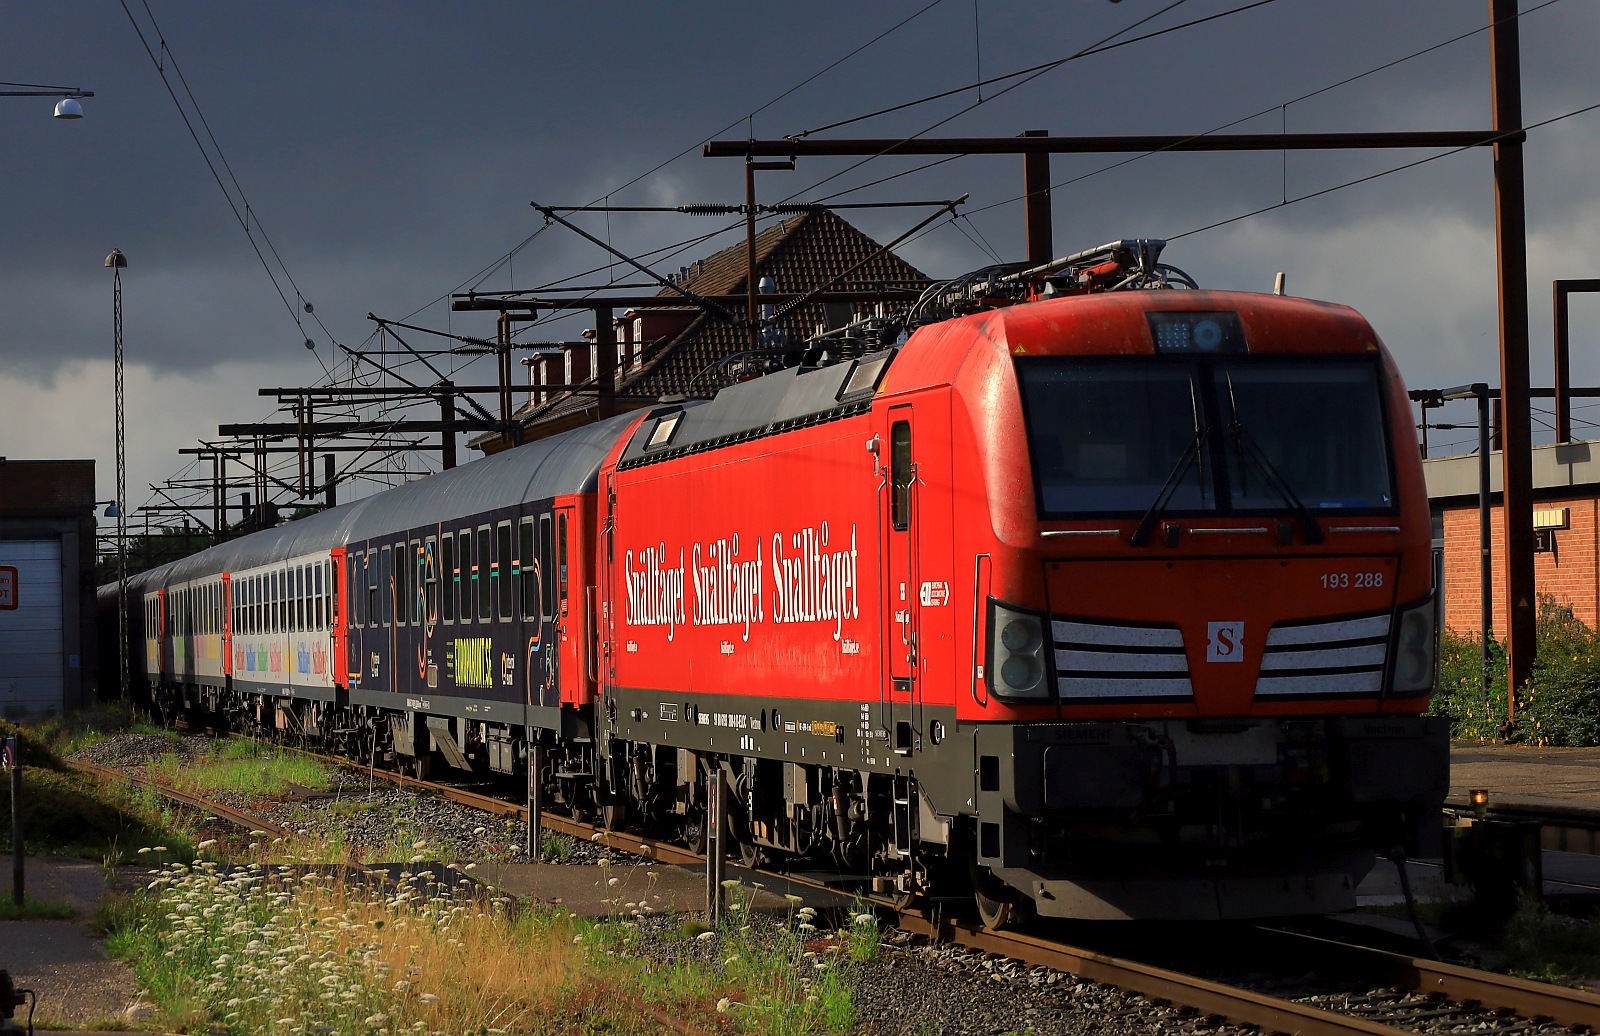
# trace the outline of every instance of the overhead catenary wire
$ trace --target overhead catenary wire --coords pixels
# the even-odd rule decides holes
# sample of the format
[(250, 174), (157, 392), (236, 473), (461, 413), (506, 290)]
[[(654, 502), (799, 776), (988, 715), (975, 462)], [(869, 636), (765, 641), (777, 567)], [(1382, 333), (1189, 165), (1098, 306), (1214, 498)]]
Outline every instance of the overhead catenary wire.
[[(143, 0), (143, 7), (158, 40), (160, 56), (153, 50), (127, 0), (119, 1), (142, 45), (155, 67), (184, 124), (262, 266), (303, 341), (310, 342), (299, 313), (289, 299), (251, 230), (252, 221), (305, 312), (311, 316), (331, 341), (336, 342), (336, 338), (314, 313), (314, 308), (304, 296), (253, 209), (224, 152), (211, 130), (197, 99), (188, 85), (176, 56), (171, 50), (147, 1)], [(185, 94), (211, 145), (209, 152), (167, 75), (165, 63), (168, 57)], [(216, 167), (220, 162), (234, 188), (231, 192)], [(318, 354), (317, 360), (327, 376), (332, 377), (332, 373)]]

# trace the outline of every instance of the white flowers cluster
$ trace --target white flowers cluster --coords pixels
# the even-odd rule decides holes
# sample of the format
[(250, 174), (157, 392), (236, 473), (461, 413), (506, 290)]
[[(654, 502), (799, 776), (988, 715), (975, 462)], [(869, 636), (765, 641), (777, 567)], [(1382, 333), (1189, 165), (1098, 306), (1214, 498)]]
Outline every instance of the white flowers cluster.
[(146, 886), (160, 901), (157, 915), (165, 919), (158, 951), (231, 1029), (300, 1035), (329, 1031), (361, 1032), (383, 1036), (429, 1029), (425, 1020), (414, 1020), (419, 1007), (439, 1003), (439, 995), (416, 988), (416, 976), (395, 978), (375, 936), (386, 924), (402, 929), (408, 918), (431, 932), (447, 933), (470, 909), (452, 900), (426, 895), (410, 880), (379, 904), (351, 903), (336, 879), (310, 871), (299, 877), (288, 866), (225, 868), (211, 861), (197, 860), (191, 865), (170, 865)]

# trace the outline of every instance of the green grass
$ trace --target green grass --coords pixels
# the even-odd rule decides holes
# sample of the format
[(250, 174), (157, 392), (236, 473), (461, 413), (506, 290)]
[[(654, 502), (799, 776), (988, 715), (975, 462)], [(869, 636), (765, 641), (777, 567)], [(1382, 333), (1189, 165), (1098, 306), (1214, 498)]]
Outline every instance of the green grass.
[(1600, 975), (1600, 928), (1594, 921), (1556, 914), (1541, 902), (1524, 898), (1505, 925), (1498, 943), (1498, 954), (1493, 963), (1499, 969), (1520, 977), (1549, 981), (1563, 981)]
[(25, 895), (23, 904), (19, 909), (11, 895), (6, 895), (0, 902), (0, 920), (18, 920), (22, 919), (43, 920), (67, 920), (77, 916), (76, 911), (68, 904), (49, 901), (41, 901)]
[(245, 739), (233, 739), (217, 743), (204, 759), (191, 763), (176, 755), (165, 756), (150, 763), (146, 771), (150, 777), (186, 791), (205, 796), (228, 792), (251, 797), (269, 797), (281, 794), (296, 786), (319, 791), (331, 787), (330, 769), (318, 761), (291, 754)]
[(542, 862), (564, 863), (573, 858), (577, 852), (578, 842), (574, 837), (560, 832), (546, 831), (542, 835), (539, 857)]

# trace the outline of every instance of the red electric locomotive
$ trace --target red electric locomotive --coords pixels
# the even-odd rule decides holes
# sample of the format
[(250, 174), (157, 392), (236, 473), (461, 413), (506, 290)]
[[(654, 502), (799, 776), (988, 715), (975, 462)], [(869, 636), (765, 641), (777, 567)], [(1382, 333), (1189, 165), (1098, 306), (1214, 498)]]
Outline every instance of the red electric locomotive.
[(600, 471), (600, 730), (611, 795), (657, 810), (665, 788), (679, 787), (674, 808), (692, 816), (698, 767), (724, 766), (735, 790), (731, 827), (747, 854), (833, 855), (844, 867), (870, 867), (906, 893), (974, 887), (985, 921), (1002, 925), (1019, 905), (1051, 916), (1213, 918), (1316, 912), (1346, 908), (1375, 851), (1426, 844), (1447, 786), (1446, 725), (1423, 716), (1434, 673), (1430, 524), (1405, 391), (1391, 358), (1361, 316), (1341, 306), (1284, 297), (1188, 290), (1092, 290), (1103, 280), (1172, 281), (1140, 242), (1120, 242), (1051, 268), (932, 291), (977, 312), (924, 325), (901, 345), (841, 363), (802, 366), (727, 389), (709, 403), (656, 410), (616, 447)]
[(707, 775), (719, 771), (732, 788), (729, 826), (746, 859), (830, 860), (910, 896), (973, 895), (986, 924), (1003, 925), (1018, 911), (1084, 918), (1224, 918), (1322, 912), (1347, 907), (1375, 852), (1428, 852), (1436, 838), (1448, 764), (1445, 721), (1422, 716), (1435, 674), (1429, 518), (1405, 391), (1392, 360), (1366, 321), (1345, 307), (1277, 296), (1203, 291), (1157, 260), (1159, 242), (1118, 242), (1035, 270), (997, 269), (933, 287), (907, 316), (869, 321), (810, 343), (797, 364), (693, 401), (564, 433), (141, 575), (133, 656), (158, 700), (336, 742), (364, 756), (522, 774), (534, 757), (550, 801), (681, 830), (690, 845), (704, 842)]

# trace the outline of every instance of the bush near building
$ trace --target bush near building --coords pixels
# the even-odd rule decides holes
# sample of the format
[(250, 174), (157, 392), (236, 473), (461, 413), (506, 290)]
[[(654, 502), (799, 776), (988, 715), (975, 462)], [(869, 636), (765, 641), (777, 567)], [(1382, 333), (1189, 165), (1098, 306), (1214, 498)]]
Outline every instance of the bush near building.
[[(1600, 635), (1576, 617), (1571, 608), (1546, 595), (1540, 595), (1536, 623), (1536, 658), (1529, 682), (1517, 690), (1517, 721), (1509, 739), (1535, 745), (1600, 746)], [(1492, 641), (1486, 677), (1480, 638), (1447, 629), (1441, 637), (1439, 674), (1430, 713), (1451, 718), (1453, 737), (1468, 740), (1499, 740), (1506, 737), (1507, 690), (1505, 645)]]

